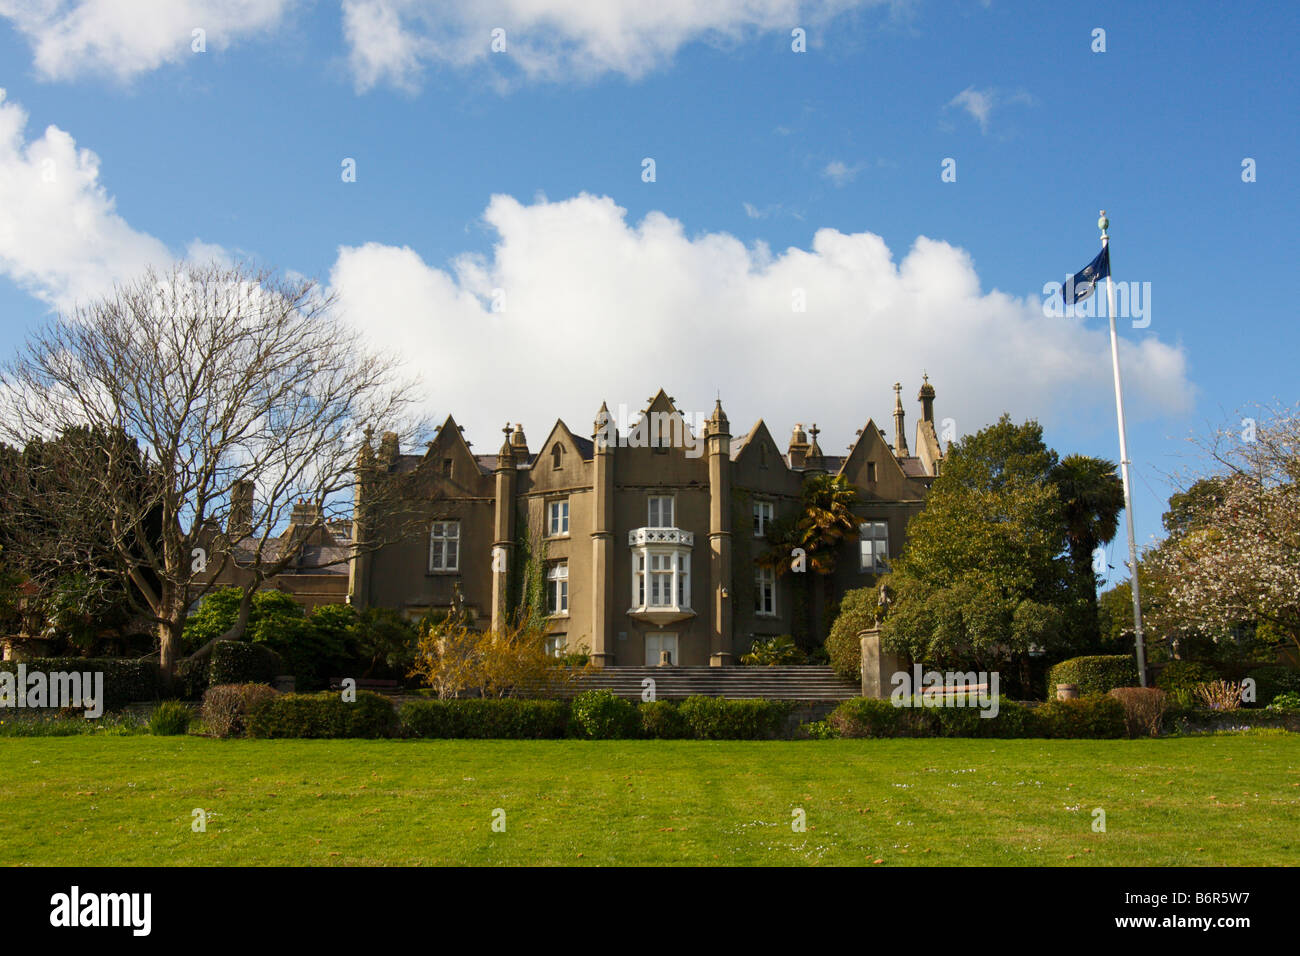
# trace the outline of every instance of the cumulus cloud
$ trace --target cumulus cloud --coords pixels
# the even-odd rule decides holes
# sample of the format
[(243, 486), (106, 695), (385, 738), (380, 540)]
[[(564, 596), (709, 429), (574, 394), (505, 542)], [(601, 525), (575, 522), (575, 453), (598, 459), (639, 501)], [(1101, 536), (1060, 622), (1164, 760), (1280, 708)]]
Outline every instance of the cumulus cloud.
[(203, 29), (207, 51), (222, 50), (235, 41), (273, 29), (296, 0), (0, 0), (0, 16), (10, 20), (32, 47), (37, 74), (47, 80), (69, 80), (85, 74), (108, 75), (122, 81), (192, 55), (193, 30)]
[[(685, 412), (708, 412), (719, 389), (736, 434), (762, 416), (781, 443), (795, 421), (820, 424), (827, 453), (840, 453), (869, 416), (889, 432), (893, 382), (906, 385), (909, 444), (919, 406), (912, 400), (924, 369), (938, 391), (937, 416), (953, 419), (958, 434), (974, 431), (1005, 411), (1051, 424), (1081, 418), (1107, 424), (1113, 414), (1108, 337), (1102, 324), (1044, 317), (1040, 299), (983, 290), (969, 254), (944, 242), (920, 236), (898, 263), (879, 235), (820, 229), (809, 247), (773, 251), (720, 232), (689, 237), (681, 222), (655, 211), (633, 225), (611, 198), (583, 194), (571, 199), (523, 204), (510, 196), (493, 196), (483, 218), (498, 238), (489, 254), (463, 254), (443, 268), (428, 264), (412, 249), (373, 243), (341, 248), (329, 279), (345, 318), (367, 331), (377, 346), (404, 355), (424, 383), (432, 415), (454, 413), (479, 452), (495, 452), (502, 421), (522, 421), (535, 448), (558, 416), (585, 435), (602, 400), (636, 410), (662, 385)], [(1150, 336), (1122, 346), (1132, 419), (1186, 412), (1193, 394), (1183, 352)]]
[(851, 166), (840, 160), (832, 160), (822, 169), (822, 175), (837, 187), (842, 187), (852, 182), (863, 169), (863, 164), (855, 164)]
[(1034, 105), (1034, 98), (1023, 90), (1006, 95), (993, 88), (977, 89), (972, 86), (965, 89), (951, 99), (945, 109), (960, 108), (978, 123), (982, 133), (988, 133), (991, 115), (995, 109), (1008, 104)]
[(165, 265), (173, 258), (162, 241), (132, 229), (116, 210), (114, 201), (100, 182), (100, 159), (89, 149), (79, 149), (71, 135), (55, 126), (49, 126), (41, 137), (27, 142), (24, 134), (28, 116), (16, 103), (6, 102), (4, 89), (0, 89), (0, 271), (33, 295), (57, 308), (66, 309), (110, 288), (115, 280), (131, 277), (150, 264)]
[[(681, 46), (697, 40), (735, 44), (761, 32), (816, 26), (851, 8), (883, 5), (890, 0), (656, 0), (474, 0), (343, 0), (343, 24), (355, 83), (362, 92), (384, 83), (406, 89), (417, 89), (423, 72), (430, 65), (465, 67), (500, 55), (531, 80), (587, 79), (611, 73), (637, 78), (667, 63)], [(493, 53), (493, 30), (504, 30), (505, 50)]]

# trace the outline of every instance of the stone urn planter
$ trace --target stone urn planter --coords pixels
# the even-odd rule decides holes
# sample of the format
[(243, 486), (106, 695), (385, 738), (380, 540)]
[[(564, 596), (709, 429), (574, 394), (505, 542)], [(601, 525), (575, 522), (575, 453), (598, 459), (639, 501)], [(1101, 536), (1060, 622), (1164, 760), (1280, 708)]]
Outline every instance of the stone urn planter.
[(1060, 683), (1056, 685), (1057, 700), (1070, 700), (1079, 698), (1079, 688), (1077, 684), (1069, 683)]

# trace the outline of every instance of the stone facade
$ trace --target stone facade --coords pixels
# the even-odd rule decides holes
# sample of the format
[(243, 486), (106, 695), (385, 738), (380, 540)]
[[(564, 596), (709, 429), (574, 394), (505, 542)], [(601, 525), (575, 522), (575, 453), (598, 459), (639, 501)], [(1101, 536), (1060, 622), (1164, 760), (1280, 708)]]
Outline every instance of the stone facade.
[[(944, 459), (933, 419), (934, 388), (926, 381), (918, 396), (923, 412), (915, 431), (915, 455), (906, 446), (900, 386), (895, 385), (894, 444), (869, 420), (845, 457), (824, 455), (817, 441), (818, 429), (797, 427), (783, 453), (761, 419), (745, 435), (734, 435), (719, 401), (699, 436), (661, 389), (628, 433), (615, 429), (603, 404), (589, 437), (576, 435), (560, 420), (534, 452), (519, 426), (509, 429), (497, 456), (476, 455), (450, 416), (422, 456), (402, 454), (393, 435), (385, 435), (376, 450), (368, 439), (358, 469), (382, 469), (404, 481), (406, 498), (423, 518), (423, 532), (354, 559), (350, 567), (349, 600), (359, 606), (388, 606), (412, 616), (460, 605), (483, 624), (503, 622), (510, 609), (512, 572), (527, 550), (544, 560), (554, 648), (587, 649), (600, 666), (659, 664), (666, 650), (673, 665), (733, 665), (755, 639), (792, 632), (798, 574), (770, 577), (754, 561), (768, 546), (763, 534), (769, 522), (798, 512), (803, 483), (813, 474), (843, 474), (858, 492), (863, 541), (846, 544), (832, 581), (835, 593), (872, 584), (880, 564), (901, 551), (908, 519), (919, 511)], [(378, 534), (368, 526), (363, 478), (355, 516), (358, 541)]]

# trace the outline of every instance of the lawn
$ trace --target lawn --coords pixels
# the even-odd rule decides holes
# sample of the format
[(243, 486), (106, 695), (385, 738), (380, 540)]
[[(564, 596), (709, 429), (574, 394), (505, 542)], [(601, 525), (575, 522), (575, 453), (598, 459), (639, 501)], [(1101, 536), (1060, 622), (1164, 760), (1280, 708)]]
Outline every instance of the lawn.
[[(855, 740), (764, 742), (399, 741), (221, 740), (192, 737), (82, 737), (0, 739), (0, 865), (285, 865), (466, 864), (1061, 865), (1300, 865), (1300, 736), (1265, 731), (1244, 734), (1134, 741), (960, 740)], [(191, 830), (193, 809), (207, 811), (206, 833)], [(1093, 808), (1104, 809), (1106, 832), (1093, 832)], [(806, 833), (791, 829), (796, 808), (806, 813)], [(493, 812), (504, 810), (505, 832), (493, 832)]]

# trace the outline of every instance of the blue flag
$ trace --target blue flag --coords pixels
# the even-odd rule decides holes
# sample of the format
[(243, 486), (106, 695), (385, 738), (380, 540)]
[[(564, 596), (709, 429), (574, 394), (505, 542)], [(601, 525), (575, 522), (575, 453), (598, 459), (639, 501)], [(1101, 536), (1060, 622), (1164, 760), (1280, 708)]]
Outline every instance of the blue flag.
[(1082, 270), (1068, 278), (1062, 289), (1062, 298), (1066, 304), (1078, 303), (1089, 297), (1095, 290), (1096, 284), (1110, 275), (1108, 246), (1103, 246), (1101, 252)]

